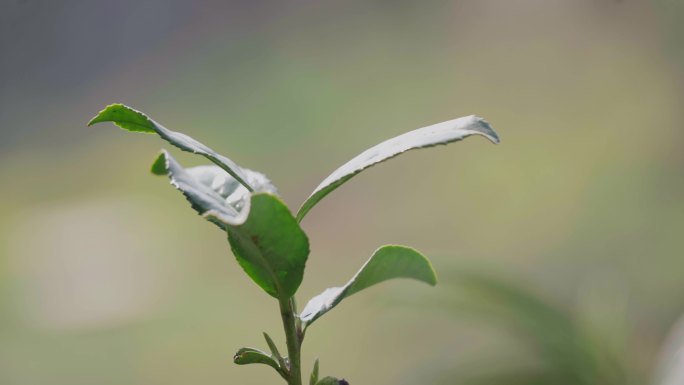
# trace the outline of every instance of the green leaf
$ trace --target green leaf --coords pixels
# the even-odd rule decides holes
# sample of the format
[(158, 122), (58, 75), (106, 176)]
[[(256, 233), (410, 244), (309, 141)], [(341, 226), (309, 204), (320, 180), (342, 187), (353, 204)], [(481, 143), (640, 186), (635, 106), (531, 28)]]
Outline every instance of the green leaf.
[[(184, 169), (167, 151), (163, 151), (152, 165), (152, 172), (158, 175), (168, 175), (172, 185), (182, 192), (191, 205), (193, 209), (213, 222), (223, 229), (228, 225), (239, 225), (245, 221), (249, 213), (250, 197), (249, 191), (224, 170), (216, 166), (201, 166)], [(246, 169), (242, 169), (247, 179), (260, 190), (275, 193), (276, 189), (263, 174)]]
[(270, 336), (265, 332), (263, 332), (264, 337), (270, 350), (272, 354), (272, 357), (276, 358), (281, 368), (287, 368), (288, 366), (285, 361), (285, 360), (281, 355), (278, 350), (276, 345)]
[(325, 377), (316, 383), (316, 385), (349, 385), (349, 383), (345, 380), (344, 379), (340, 380), (336, 378), (328, 376), (329, 377)]
[(376, 164), (401, 154), (409, 150), (429, 147), (458, 141), (472, 135), (482, 135), (494, 143), (499, 143), (499, 138), (490, 125), (484, 119), (471, 115), (414, 130), (385, 141), (363, 152), (330, 174), (313, 192), (302, 205), (297, 214), (297, 220), (301, 221), (311, 208), (331, 192), (362, 171)]
[(155, 123), (148, 117), (144, 114), (122, 104), (113, 104), (108, 106), (107, 106), (94, 117), (89, 121), (88, 126), (102, 122), (112, 122), (118, 126), (129, 131), (135, 132), (152, 133), (158, 132), (155, 129)]
[(333, 308), (344, 299), (364, 289), (381, 282), (395, 278), (412, 278), (432, 285), (436, 285), (436, 276), (428, 259), (416, 250), (408, 247), (388, 245), (379, 248), (352, 279), (345, 286), (329, 288), (309, 301), (299, 317), (304, 325), (308, 326), (321, 316)]
[[(294, 295), (302, 280), (305, 266), (309, 251), (309, 243), (306, 235), (283, 202), (275, 196), (267, 193), (251, 194), (251, 206), (247, 219), (240, 225), (227, 225), (229, 241), (234, 254), (245, 271), (252, 279), (256, 283), (270, 295), (280, 299), (288, 299)], [(214, 218), (212, 213), (207, 213), (210, 220)]]
[[(309, 252), (309, 246), (307, 237), (287, 207), (275, 196), (266, 192), (252, 194), (221, 169), (215, 166), (202, 166), (185, 169), (164, 150), (159, 158), (154, 163), (152, 169), (155, 173), (167, 173), (173, 185), (183, 193), (194, 209), (204, 217), (228, 232), (228, 237), (233, 252), (241, 266), (252, 279), (269, 294), (277, 298), (289, 298), (294, 294), (302, 281), (304, 268)], [(262, 174), (244, 169), (249, 180), (263, 189), (276, 190)]]
[(280, 372), (280, 368), (277, 362), (270, 356), (266, 353), (262, 351), (257, 349), (244, 347), (238, 350), (233, 359), (234, 363), (239, 365), (256, 364), (264, 364), (270, 366)]
[(209, 147), (182, 133), (169, 130), (140, 112), (122, 104), (113, 104), (106, 107), (95, 116), (88, 124), (88, 126), (102, 122), (112, 122), (118, 126), (129, 131), (135, 132), (156, 133), (162, 138), (178, 148), (184, 151), (202, 155), (217, 165), (224, 170), (250, 191), (259, 191), (257, 186), (251, 185), (244, 170), (230, 159), (217, 153)]
[(316, 359), (310, 378), (310, 385), (315, 385), (318, 383), (319, 373), (319, 361), (320, 360)]

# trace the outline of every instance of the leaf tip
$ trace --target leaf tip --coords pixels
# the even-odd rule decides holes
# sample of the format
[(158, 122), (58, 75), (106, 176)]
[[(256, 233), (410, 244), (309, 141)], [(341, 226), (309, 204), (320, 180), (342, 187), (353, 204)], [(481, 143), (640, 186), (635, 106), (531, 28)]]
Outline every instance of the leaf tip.
[(310, 378), (310, 385), (315, 385), (318, 383), (319, 375), (319, 360), (318, 357), (315, 361), (313, 369)]
[(117, 109), (125, 107), (126, 106), (120, 103), (114, 103), (109, 105), (105, 106), (105, 108), (98, 112), (98, 114), (91, 119), (88, 123), (87, 126), (91, 126), (97, 123), (99, 123), (109, 121), (107, 118), (107, 114), (113, 109)]
[(243, 359), (244, 355), (247, 350), (247, 348), (241, 348), (234, 354), (233, 358), (233, 362), (236, 364), (240, 365), (244, 364)]
[(475, 130), (481, 135), (485, 137), (489, 140), (494, 144), (500, 144), (500, 139), (498, 135), (489, 122), (488, 122), (483, 118), (475, 115), (471, 115), (470, 118), (476, 122), (476, 126)]
[(152, 174), (162, 176), (167, 175), (168, 171), (168, 160), (166, 151), (162, 150), (162, 151), (157, 157), (151, 166), (150, 170)]
[(426, 283), (431, 286), (436, 286), (438, 282), (438, 278), (434, 269), (431, 264), (430, 266), (432, 273), (431, 277), (430, 278)]
[(429, 258), (428, 258), (424, 255), (416, 250), (416, 252), (420, 254), (424, 260), (427, 265), (429, 273), (425, 280), (423, 282), (431, 286), (436, 286), (438, 282), (438, 278), (436, 272), (432, 263)]
[(143, 113), (121, 103), (114, 103), (107, 106), (88, 122), (88, 126), (103, 122), (111, 122), (123, 129), (135, 132), (154, 133), (154, 124), (150, 118)]

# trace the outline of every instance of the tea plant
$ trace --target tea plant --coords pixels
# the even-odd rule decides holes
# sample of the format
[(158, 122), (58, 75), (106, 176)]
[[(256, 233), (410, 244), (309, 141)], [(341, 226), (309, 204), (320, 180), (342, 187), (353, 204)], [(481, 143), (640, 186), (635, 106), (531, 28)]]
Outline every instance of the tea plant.
[[(152, 165), (151, 173), (168, 176), (173, 186), (181, 192), (200, 215), (226, 232), (231, 249), (238, 262), (250, 278), (269, 295), (277, 300), (286, 338), (287, 356), (282, 355), (269, 335), (263, 333), (270, 353), (254, 348), (240, 348), (234, 356), (235, 364), (264, 364), (270, 366), (290, 385), (302, 385), (300, 352), (307, 329), (318, 319), (351, 295), (380, 282), (395, 278), (411, 278), (432, 285), (436, 285), (436, 276), (429, 260), (416, 250), (405, 246), (387, 245), (378, 248), (352, 279), (343, 286), (328, 288), (308, 302), (301, 312), (297, 311), (294, 296), (302, 281), (309, 250), (308, 238), (299, 224), (309, 211), (328, 194), (365, 169), (409, 150), (456, 142), (472, 135), (481, 135), (496, 143), (500, 140), (487, 122), (476, 116), (464, 117), (414, 130), (381, 143), (365, 151), (336, 170), (324, 180), (304, 202), (294, 217), (277, 195), (277, 190), (263, 174), (239, 166), (231, 160), (185, 134), (169, 130), (140, 112), (121, 104), (109, 105), (88, 123), (112, 122), (123, 129), (134, 132), (155, 133), (180, 150), (204, 156), (215, 165), (184, 168), (164, 149)], [(316, 360), (309, 383), (313, 385), (347, 384), (331, 376), (319, 379), (319, 366)]]

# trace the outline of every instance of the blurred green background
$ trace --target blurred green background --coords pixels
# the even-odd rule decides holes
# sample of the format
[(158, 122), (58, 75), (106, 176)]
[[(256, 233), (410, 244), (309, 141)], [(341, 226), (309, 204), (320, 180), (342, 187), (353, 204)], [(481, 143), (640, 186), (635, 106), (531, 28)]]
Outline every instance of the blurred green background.
[[(108, 125), (85, 128), (85, 123), (107, 103), (123, 102), (145, 112), (169, 128), (189, 133), (242, 165), (268, 174), (293, 210), (329, 172), (364, 149), (387, 138), (415, 128), (469, 114), (484, 116), (498, 130), (503, 142), (495, 147), (479, 137), (428, 151), (413, 152), (365, 172), (329, 196), (302, 222), (313, 247), (298, 300), (302, 303), (328, 286), (344, 283), (379, 245), (392, 242), (414, 246), (432, 259), (442, 282), (435, 288), (407, 281), (386, 283), (349, 300), (309, 330), (303, 357), (306, 372), (318, 356), (323, 374), (345, 377), (353, 384), (684, 384), (654, 378), (669, 356), (661, 351), (671, 327), (684, 311), (684, 182), (683, 173), (684, 7), (681, 0), (370, 1), (68, 0), (0, 0), (0, 383), (4, 385), (155, 384), (271, 384), (281, 380), (267, 367), (237, 367), (231, 357), (241, 345), (262, 347), (261, 330), (283, 340), (276, 305), (237, 266), (222, 233), (196, 215), (165, 179), (152, 177), (147, 169), (160, 148), (168, 145), (151, 136), (129, 134)], [(202, 164), (201, 159), (174, 152), (185, 165)]]

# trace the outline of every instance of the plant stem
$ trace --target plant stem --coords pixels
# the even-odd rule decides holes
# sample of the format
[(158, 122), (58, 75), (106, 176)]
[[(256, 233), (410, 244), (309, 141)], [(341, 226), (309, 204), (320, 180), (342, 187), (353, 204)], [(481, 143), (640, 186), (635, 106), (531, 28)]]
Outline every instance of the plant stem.
[(289, 366), (288, 385), (302, 385), (300, 354), (301, 345), (301, 341), (298, 335), (295, 310), (294, 308), (292, 299), (280, 299), (279, 302), (281, 315), (287, 343)]

